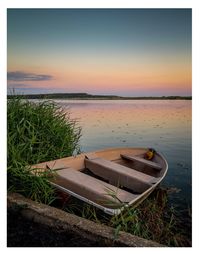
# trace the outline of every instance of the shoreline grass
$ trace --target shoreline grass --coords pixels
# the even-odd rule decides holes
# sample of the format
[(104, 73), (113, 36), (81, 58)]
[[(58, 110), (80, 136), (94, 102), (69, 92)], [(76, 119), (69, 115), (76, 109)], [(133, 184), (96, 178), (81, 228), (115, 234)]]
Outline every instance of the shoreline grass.
[(56, 159), (64, 157), (70, 156), (74, 153), (79, 153), (80, 151), (79, 140), (81, 136), (81, 129), (74, 120), (70, 119), (70, 114), (51, 101), (46, 101), (35, 103), (25, 100), (15, 95), (13, 98), (8, 100), (7, 105), (7, 149), (8, 153), (7, 164), (7, 183), (8, 191), (17, 192), (36, 201), (38, 201), (49, 204), (56, 198), (54, 188), (48, 183), (48, 176), (44, 174), (37, 177), (30, 173), (28, 165), (36, 164), (40, 162)]
[(157, 188), (152, 194), (137, 207), (129, 207), (125, 208), (123, 212), (118, 215), (112, 216), (104, 213), (97, 208), (83, 202), (73, 197), (69, 198), (66, 203), (60, 203), (60, 208), (68, 212), (75, 214), (79, 216), (93, 221), (97, 223), (104, 224), (114, 228), (114, 238), (117, 238), (119, 231), (124, 231), (140, 237), (160, 243), (169, 247), (182, 247), (191, 246), (191, 228), (185, 227), (184, 223), (180, 220), (176, 210), (169, 204), (168, 199), (168, 195), (167, 190), (161, 188)]

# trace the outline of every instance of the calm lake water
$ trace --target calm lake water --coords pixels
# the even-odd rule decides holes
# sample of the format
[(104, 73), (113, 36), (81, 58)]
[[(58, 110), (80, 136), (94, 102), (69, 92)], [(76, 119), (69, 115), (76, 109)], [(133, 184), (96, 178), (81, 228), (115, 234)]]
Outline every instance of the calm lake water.
[(169, 195), (170, 202), (179, 210), (187, 213), (191, 205), (191, 196), (192, 182), (191, 184), (192, 173), (191, 148), (192, 150), (191, 116), (192, 102), (181, 100), (128, 100), (94, 100), (90, 101), (86, 100), (54, 100), (64, 108), (69, 109), (71, 113), (71, 117), (77, 119), (79, 124), (82, 128), (81, 148), (83, 152), (98, 150), (111, 147), (152, 147), (164, 154), (168, 162), (169, 166), (168, 174), (162, 183), (162, 187), (172, 188), (173, 191)]

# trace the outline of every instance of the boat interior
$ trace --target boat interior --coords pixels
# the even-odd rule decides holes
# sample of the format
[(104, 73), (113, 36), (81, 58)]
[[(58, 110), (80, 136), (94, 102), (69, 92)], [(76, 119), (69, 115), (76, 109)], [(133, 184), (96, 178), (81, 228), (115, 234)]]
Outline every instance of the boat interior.
[(79, 195), (93, 202), (108, 208), (114, 208), (124, 206), (124, 204), (128, 204), (132, 203), (148, 190), (159, 182), (163, 175), (166, 167), (165, 162), (160, 155), (156, 153), (151, 161), (144, 159), (144, 155), (147, 150), (145, 149), (125, 149), (113, 149), (78, 155), (75, 157), (62, 158), (54, 161), (46, 162), (36, 165), (37, 168), (47, 171), (56, 171), (56, 176), (50, 181), (57, 186), (61, 186), (62, 188)]

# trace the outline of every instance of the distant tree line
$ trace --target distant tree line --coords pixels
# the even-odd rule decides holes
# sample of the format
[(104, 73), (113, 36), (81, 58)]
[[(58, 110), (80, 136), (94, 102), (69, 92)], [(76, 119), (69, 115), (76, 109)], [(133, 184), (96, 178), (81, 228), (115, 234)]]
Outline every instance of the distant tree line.
[(93, 95), (86, 93), (53, 93), (51, 94), (37, 94), (17, 95), (7, 95), (7, 98), (10, 99), (14, 97), (22, 98), (27, 99), (100, 99), (127, 100), (172, 100), (191, 100), (192, 98), (192, 96), (159, 96), (161, 97), (156, 96), (130, 97), (125, 97), (113, 95)]

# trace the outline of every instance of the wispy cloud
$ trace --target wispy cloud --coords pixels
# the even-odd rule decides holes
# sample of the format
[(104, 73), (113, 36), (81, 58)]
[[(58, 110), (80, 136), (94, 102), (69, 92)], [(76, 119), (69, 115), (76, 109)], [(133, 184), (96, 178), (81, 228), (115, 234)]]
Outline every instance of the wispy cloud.
[(14, 71), (16, 72), (8, 72), (7, 75), (7, 79), (13, 81), (21, 82), (22, 81), (45, 81), (52, 80), (54, 76), (41, 74), (29, 73), (18, 71)]
[(18, 83), (9, 83), (7, 84), (8, 88), (25, 88), (30, 87), (30, 84)]

